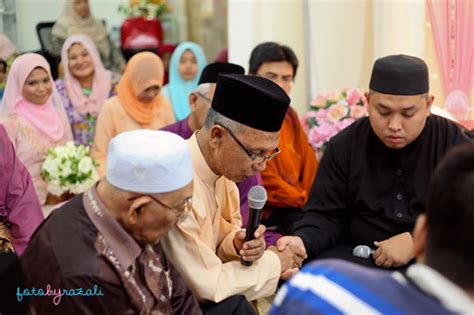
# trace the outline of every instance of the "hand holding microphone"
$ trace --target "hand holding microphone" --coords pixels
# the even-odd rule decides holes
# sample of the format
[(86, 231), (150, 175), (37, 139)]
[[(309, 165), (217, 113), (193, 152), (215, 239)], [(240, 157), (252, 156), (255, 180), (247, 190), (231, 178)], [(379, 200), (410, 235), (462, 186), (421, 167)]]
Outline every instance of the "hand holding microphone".
[(405, 232), (379, 242), (378, 241), (374, 242), (376, 249), (370, 248), (369, 246), (363, 245), (356, 246), (353, 250), (353, 255), (355, 256), (374, 259), (376, 265), (384, 268), (399, 267), (408, 263), (415, 255), (414, 243), (410, 233)]
[(259, 224), (261, 219), (263, 208), (267, 199), (266, 191), (262, 186), (258, 185), (251, 188), (248, 194), (248, 198), (249, 212), (247, 228), (245, 234), (245, 238), (243, 238), (243, 233), (237, 233), (234, 241), (234, 245), (241, 256), (242, 256), (241, 261), (242, 265), (248, 266), (252, 265), (252, 261), (259, 259), (263, 255), (265, 248), (265, 242), (264, 237), (265, 227)]

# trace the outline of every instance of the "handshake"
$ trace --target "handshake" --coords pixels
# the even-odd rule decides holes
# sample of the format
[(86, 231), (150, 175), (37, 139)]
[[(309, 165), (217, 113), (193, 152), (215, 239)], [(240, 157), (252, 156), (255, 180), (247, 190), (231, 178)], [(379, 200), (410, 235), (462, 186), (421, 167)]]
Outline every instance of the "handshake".
[[(281, 279), (286, 280), (299, 271), (303, 261), (307, 258), (306, 251), (303, 242), (299, 237), (291, 236), (286, 236), (281, 238), (277, 242), (277, 246), (270, 246), (267, 250), (273, 251), (279, 257), (281, 268)], [(236, 250), (245, 261), (254, 261), (259, 259), (264, 254), (266, 246), (264, 236), (265, 226), (259, 225), (254, 234), (255, 239), (245, 242), (245, 231), (240, 231), (235, 234), (234, 242), (234, 246)]]

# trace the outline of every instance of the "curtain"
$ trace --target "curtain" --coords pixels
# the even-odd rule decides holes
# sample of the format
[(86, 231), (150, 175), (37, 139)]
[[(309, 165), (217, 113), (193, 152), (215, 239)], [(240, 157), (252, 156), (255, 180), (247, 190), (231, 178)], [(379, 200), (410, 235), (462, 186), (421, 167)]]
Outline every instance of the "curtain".
[(468, 110), (470, 106), (469, 96), (472, 91), (474, 80), (474, 1), (468, 0), (427, 0), (428, 11), (435, 44), (436, 52), (442, 80), (442, 85), (446, 95), (445, 108), (455, 116), (459, 120), (467, 120)]

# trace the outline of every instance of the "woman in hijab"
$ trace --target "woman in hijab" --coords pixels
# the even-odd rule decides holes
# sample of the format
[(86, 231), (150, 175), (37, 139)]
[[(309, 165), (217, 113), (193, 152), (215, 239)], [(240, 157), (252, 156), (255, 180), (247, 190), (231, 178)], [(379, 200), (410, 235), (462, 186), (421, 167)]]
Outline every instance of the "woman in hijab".
[(163, 94), (169, 98), (172, 104), (176, 120), (181, 120), (185, 118), (190, 114), (189, 101), (189, 95), (197, 86), (201, 73), (207, 62), (205, 55), (201, 47), (195, 43), (191, 42), (184, 42), (179, 45), (172, 54), (169, 69), (169, 83), (163, 88)]
[(156, 54), (149, 52), (142, 52), (135, 55), (129, 60), (124, 73), (117, 87), (117, 95), (107, 100), (102, 107), (98, 115), (92, 151), (92, 155), (99, 163), (98, 171), (100, 176), (105, 175), (106, 165), (107, 150), (110, 140), (116, 135), (125, 131), (140, 129), (159, 129), (176, 121), (175, 120), (172, 107), (167, 98), (160, 93), (163, 83), (164, 70), (162, 61)]
[(59, 94), (65, 107), (72, 130), (75, 143), (92, 146), (97, 116), (101, 107), (108, 98), (115, 95), (116, 86), (121, 76), (105, 69), (100, 59), (98, 51), (92, 40), (87, 35), (71, 35), (65, 42), (62, 48), (61, 57), (65, 72), (64, 79), (55, 82)]
[(52, 30), (52, 41), (53, 51), (57, 55), (59, 55), (64, 42), (70, 35), (79, 34), (87, 35), (93, 40), (99, 51), (103, 63), (106, 68), (119, 73), (125, 65), (125, 61), (118, 48), (115, 47), (109, 38), (105, 27), (101, 21), (97, 19), (91, 14), (88, 0), (65, 0), (65, 2), (62, 14), (57, 21)]
[(60, 201), (47, 193), (47, 183), (40, 176), (42, 165), (49, 148), (63, 145), (68, 141), (73, 139), (69, 123), (61, 101), (55, 89), (48, 62), (40, 55), (32, 53), (27, 53), (16, 58), (12, 64), (8, 77), (2, 104), (2, 115), (0, 121), (4, 126), (14, 147), (18, 158), (26, 167), (31, 175), (35, 189), (41, 205), (56, 203)]

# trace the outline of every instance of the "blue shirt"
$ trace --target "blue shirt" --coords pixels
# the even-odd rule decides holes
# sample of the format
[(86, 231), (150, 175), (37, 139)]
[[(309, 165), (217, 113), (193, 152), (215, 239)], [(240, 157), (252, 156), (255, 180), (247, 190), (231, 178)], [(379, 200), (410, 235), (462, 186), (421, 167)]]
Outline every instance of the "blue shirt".
[(410, 267), (405, 276), (398, 272), (392, 272), (363, 267), (346, 261), (332, 259), (328, 259), (309, 264), (291, 279), (278, 293), (271, 308), (270, 315), (296, 314), (300, 315), (313, 314), (416, 314), (453, 314), (457, 313), (468, 314), (474, 314), (474, 301), (468, 297), (466, 293), (439, 273), (425, 265), (417, 264)]

